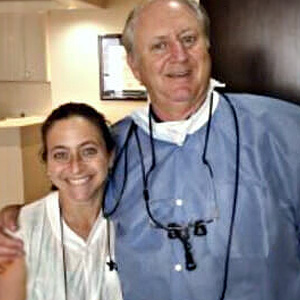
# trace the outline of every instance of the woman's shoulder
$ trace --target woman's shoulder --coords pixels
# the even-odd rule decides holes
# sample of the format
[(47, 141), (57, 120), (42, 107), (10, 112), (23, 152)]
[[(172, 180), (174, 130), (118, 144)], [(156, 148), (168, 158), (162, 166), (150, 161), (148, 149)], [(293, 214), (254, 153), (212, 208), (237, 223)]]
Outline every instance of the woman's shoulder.
[(31, 216), (35, 216), (40, 215), (42, 214), (49, 202), (52, 202), (59, 198), (57, 192), (51, 192), (44, 197), (37, 200), (29, 204), (24, 205), (21, 210), (20, 215), (20, 217), (25, 216), (27, 218)]
[(52, 192), (40, 199), (33, 202), (22, 207), (18, 220), (19, 225), (20, 229), (20, 234), (21, 236), (33, 230), (37, 230), (38, 228), (42, 229), (41, 223), (42, 225), (45, 219), (48, 215), (49, 206), (51, 207), (55, 201), (58, 201), (58, 196), (57, 192)]

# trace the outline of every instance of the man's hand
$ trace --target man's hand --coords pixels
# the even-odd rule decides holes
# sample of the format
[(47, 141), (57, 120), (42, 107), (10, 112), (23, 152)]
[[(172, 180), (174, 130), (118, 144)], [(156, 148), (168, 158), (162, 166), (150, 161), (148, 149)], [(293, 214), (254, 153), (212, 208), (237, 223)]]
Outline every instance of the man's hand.
[(11, 263), (14, 259), (23, 255), (24, 254), (23, 247), (23, 243), (20, 239), (12, 237), (12, 234), (9, 233), (9, 231), (14, 232), (18, 229), (17, 225), (17, 221), (19, 213), (21, 206), (19, 205), (12, 205), (14, 206), (9, 206), (3, 209), (0, 213), (0, 272), (5, 271), (6, 266)]

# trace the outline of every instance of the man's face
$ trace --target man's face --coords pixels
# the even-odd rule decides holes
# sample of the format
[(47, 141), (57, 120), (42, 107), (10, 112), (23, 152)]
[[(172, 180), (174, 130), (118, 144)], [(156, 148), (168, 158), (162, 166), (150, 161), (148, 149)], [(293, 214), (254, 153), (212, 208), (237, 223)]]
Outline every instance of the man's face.
[(187, 114), (194, 112), (201, 104), (204, 101), (210, 77), (210, 57), (208, 51), (208, 42), (192, 11), (186, 6), (175, 1), (170, 0), (168, 1), (156, 1), (148, 6), (141, 14), (136, 24), (135, 39), (133, 54), (128, 56), (128, 61), (137, 79), (141, 81), (146, 87), (150, 96), (154, 111), (163, 119), (171, 119), (165, 113), (169, 111), (176, 110), (183, 112), (182, 117), (185, 118)]

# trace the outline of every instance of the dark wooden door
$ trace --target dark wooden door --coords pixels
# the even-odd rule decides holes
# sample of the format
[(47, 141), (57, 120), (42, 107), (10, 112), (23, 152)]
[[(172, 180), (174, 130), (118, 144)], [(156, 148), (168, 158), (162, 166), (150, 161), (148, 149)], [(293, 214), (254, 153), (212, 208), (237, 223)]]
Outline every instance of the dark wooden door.
[(200, 0), (200, 2), (207, 10), (211, 20), (211, 53), (213, 61), (213, 76), (227, 84), (229, 90), (243, 92), (249, 92), (269, 95), (291, 101), (300, 103), (300, 0)]

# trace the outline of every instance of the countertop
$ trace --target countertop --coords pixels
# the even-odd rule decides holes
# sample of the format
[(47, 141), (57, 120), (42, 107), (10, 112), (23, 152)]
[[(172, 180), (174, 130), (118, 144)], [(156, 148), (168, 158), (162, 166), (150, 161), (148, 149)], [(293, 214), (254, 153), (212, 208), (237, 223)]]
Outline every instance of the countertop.
[(3, 128), (10, 128), (28, 126), (37, 124), (41, 124), (46, 118), (46, 116), (29, 116), (27, 117), (8, 118), (6, 118), (0, 119), (0, 129)]

